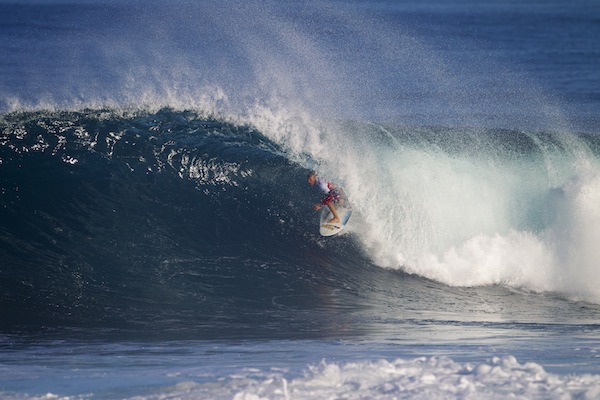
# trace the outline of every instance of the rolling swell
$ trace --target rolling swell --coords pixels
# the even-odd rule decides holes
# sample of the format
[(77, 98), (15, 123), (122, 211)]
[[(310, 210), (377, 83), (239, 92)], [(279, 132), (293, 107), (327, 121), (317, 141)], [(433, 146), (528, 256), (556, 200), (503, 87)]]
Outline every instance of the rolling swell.
[(17, 113), (5, 115), (1, 121), (1, 228), (0, 256), (2, 327), (6, 329), (53, 327), (76, 327), (130, 328), (147, 332), (184, 331), (188, 328), (200, 336), (232, 336), (249, 326), (256, 335), (263, 331), (279, 331), (280, 324), (286, 323), (288, 333), (297, 330), (310, 331), (315, 323), (323, 332), (323, 323), (313, 314), (281, 312), (282, 307), (298, 309), (318, 307), (320, 289), (329, 286), (330, 275), (341, 262), (347, 268), (366, 261), (349, 239), (318, 246), (308, 206), (313, 200), (305, 182), (306, 170), (287, 160), (278, 147), (253, 129), (202, 118), (194, 113), (163, 110), (156, 113), (102, 111)]

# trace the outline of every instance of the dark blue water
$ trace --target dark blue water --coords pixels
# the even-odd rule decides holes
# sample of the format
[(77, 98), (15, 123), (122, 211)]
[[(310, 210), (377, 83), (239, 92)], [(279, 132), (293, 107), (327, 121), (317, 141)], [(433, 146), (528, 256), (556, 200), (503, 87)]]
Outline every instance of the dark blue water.
[[(114, 398), (242, 398), (254, 395), (269, 398), (416, 398), (502, 398), (516, 393), (529, 398), (598, 395), (598, 354), (600, 202), (600, 51), (600, 10), (594, 2), (527, 4), (519, 2), (264, 2), (90, 2), (0, 1), (0, 394), (7, 398), (31, 398), (39, 395)], [(320, 238), (312, 205), (320, 196), (306, 184), (306, 173), (313, 168), (343, 186), (355, 209), (345, 234)]]

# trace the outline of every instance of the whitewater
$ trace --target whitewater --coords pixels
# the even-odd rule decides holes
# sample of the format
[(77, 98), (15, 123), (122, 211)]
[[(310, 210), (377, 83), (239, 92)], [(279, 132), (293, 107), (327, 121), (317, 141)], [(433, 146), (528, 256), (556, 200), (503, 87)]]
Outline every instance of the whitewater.
[[(458, 2), (239, 2), (37, 1), (15, 2), (0, 0), (0, 369), (0, 396), (7, 399), (90, 398), (164, 399), (168, 398), (293, 399), (352, 398), (597, 398), (600, 394), (600, 245), (600, 72), (597, 46), (599, 9), (593, 2), (534, 4)], [(345, 233), (332, 238), (320, 238), (312, 206), (319, 196), (305, 181), (311, 169), (341, 185), (353, 204), (353, 215)]]

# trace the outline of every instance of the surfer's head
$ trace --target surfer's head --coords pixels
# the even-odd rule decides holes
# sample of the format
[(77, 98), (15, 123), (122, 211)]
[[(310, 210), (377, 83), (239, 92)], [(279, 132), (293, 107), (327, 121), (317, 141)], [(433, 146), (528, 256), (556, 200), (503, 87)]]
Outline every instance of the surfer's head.
[(308, 174), (307, 179), (309, 184), (312, 186), (316, 183), (317, 177), (317, 175), (315, 171), (310, 171)]

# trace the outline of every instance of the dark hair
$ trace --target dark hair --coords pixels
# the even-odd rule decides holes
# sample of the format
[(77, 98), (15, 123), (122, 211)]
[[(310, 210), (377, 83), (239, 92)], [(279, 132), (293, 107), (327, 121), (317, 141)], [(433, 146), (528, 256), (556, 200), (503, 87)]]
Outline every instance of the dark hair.
[(315, 171), (313, 170), (312, 170), (308, 173), (307, 178), (310, 178), (311, 176), (315, 176), (317, 175)]

